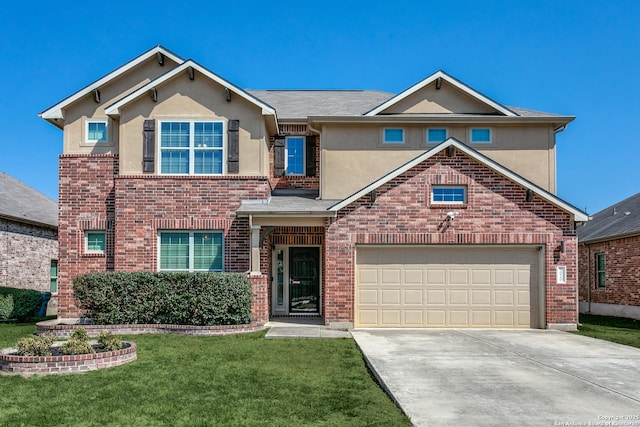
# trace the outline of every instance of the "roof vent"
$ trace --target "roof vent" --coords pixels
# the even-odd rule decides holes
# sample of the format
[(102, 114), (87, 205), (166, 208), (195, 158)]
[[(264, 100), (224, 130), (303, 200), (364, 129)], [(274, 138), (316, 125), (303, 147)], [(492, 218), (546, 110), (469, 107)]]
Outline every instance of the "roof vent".
[(626, 216), (630, 215), (632, 213), (629, 211), (627, 211), (623, 214)]

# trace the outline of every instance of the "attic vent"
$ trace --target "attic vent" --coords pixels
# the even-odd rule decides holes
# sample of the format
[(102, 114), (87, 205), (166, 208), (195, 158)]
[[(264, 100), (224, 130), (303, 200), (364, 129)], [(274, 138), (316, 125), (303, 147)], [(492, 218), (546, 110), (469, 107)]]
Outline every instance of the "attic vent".
[(623, 214), (626, 216), (630, 215), (632, 213), (629, 211), (627, 211)]
[(157, 52), (156, 56), (157, 58), (158, 63), (160, 66), (164, 66), (164, 56), (161, 52)]
[(93, 92), (93, 98), (96, 103), (100, 103), (100, 91), (97, 89), (96, 88)]
[(442, 85), (442, 77), (438, 77), (436, 80), (436, 89), (439, 90), (441, 89)]

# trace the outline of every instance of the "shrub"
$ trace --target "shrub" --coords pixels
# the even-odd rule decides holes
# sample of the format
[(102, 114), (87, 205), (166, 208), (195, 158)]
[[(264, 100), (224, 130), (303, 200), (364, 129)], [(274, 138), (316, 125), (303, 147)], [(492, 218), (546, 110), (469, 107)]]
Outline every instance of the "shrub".
[(0, 287), (0, 295), (4, 296), (11, 295), (13, 298), (13, 310), (8, 318), (14, 318), (20, 321), (23, 321), (35, 316), (42, 304), (42, 294), (38, 291), (27, 289), (21, 289), (5, 287)]
[(135, 324), (154, 323), (200, 325), (220, 325), (241, 324), (250, 322), (252, 292), (250, 283), (243, 273), (193, 273), (145, 272), (132, 273), (116, 272), (83, 274), (73, 279), (74, 294), (80, 307), (88, 311), (88, 316), (97, 324)]
[(61, 350), (63, 354), (69, 355), (86, 354), (95, 353), (95, 350), (89, 342), (88, 339), (88, 334), (84, 328), (78, 328), (72, 333), (71, 338), (67, 341), (61, 346)]
[(17, 343), (17, 350), (19, 355), (24, 356), (47, 356), (51, 355), (51, 347), (55, 339), (53, 335), (49, 333), (45, 333), (38, 336), (22, 338)]
[(108, 332), (101, 332), (98, 338), (98, 342), (101, 347), (106, 351), (115, 351), (121, 349), (122, 345), (121, 340), (118, 336), (113, 335)]
[(9, 295), (4, 296), (0, 295), (0, 320), (5, 320), (9, 319), (14, 309), (13, 296)]

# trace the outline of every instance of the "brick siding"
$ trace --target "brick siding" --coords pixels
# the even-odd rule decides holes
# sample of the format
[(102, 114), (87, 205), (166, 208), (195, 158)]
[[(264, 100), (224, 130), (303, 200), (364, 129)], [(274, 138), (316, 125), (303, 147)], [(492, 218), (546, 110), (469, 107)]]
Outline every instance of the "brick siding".
[[(46, 292), (50, 291), (50, 274), (51, 260), (58, 260), (58, 251), (57, 230), (49, 227), (41, 227), (0, 218), (0, 286), (27, 289), (32, 289)], [(56, 312), (56, 301), (53, 297), (49, 302), (48, 312)]]
[[(320, 144), (316, 138), (316, 150), (315, 154), (316, 164), (316, 172), (315, 176), (296, 176), (292, 175), (274, 176), (274, 140), (273, 136), (270, 140), (269, 160), (270, 180), (273, 189), (296, 189), (319, 190), (320, 158)], [(284, 128), (285, 134), (290, 135), (307, 135), (306, 126), (298, 125), (296, 127), (290, 126)]]
[[(590, 293), (591, 302), (597, 303), (636, 306), (640, 306), (640, 236), (629, 237), (588, 244), (579, 244), (579, 301), (588, 302)], [(605, 288), (597, 287), (595, 266), (597, 253), (603, 253), (605, 257)]]
[[(537, 197), (531, 202), (525, 202), (526, 190), (480, 163), (457, 151), (454, 157), (448, 157), (441, 153), (432, 157), (377, 189), (374, 203), (367, 194), (340, 211), (337, 218), (328, 220), (325, 242), (326, 270), (324, 284), (324, 314), (326, 323), (354, 321), (355, 260), (354, 252), (356, 244), (420, 244), (427, 245), (450, 244), (481, 245), (505, 244), (514, 245), (540, 245), (546, 247), (546, 323), (551, 324), (577, 324), (576, 266), (577, 246), (574, 227), (570, 214)], [(430, 188), (432, 184), (463, 185), (467, 187), (467, 203), (463, 205), (430, 205)], [(567, 269), (567, 284), (556, 284), (556, 265), (565, 265)], [(447, 212), (452, 210), (459, 211), (460, 215), (452, 222), (446, 222)], [(565, 253), (560, 253), (560, 243), (565, 240)]]
[[(250, 234), (248, 219), (235, 217), (235, 212), (242, 200), (267, 198), (270, 190), (268, 177), (221, 176), (193, 177), (166, 177), (154, 175), (118, 176), (118, 157), (113, 155), (61, 155), (60, 160), (60, 211), (59, 318), (75, 318), (81, 315), (75, 304), (72, 292), (72, 278), (80, 274), (93, 271), (157, 271), (157, 238), (159, 230), (222, 230), (224, 234), (224, 271), (244, 272), (249, 270), (249, 254)], [(104, 254), (84, 254), (84, 233), (88, 230), (106, 230), (106, 249)]]

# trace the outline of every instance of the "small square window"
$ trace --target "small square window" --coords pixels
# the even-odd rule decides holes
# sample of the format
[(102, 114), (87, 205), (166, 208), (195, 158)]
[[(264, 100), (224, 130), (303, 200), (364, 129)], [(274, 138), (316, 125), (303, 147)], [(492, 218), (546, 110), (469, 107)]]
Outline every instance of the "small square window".
[(433, 186), (431, 194), (431, 200), (433, 204), (462, 204), (466, 203), (466, 188), (458, 186)]
[(404, 128), (385, 128), (383, 132), (383, 144), (404, 144)]
[(85, 137), (87, 143), (107, 143), (107, 121), (87, 121), (86, 124), (86, 139)]
[(445, 141), (447, 138), (447, 129), (443, 128), (431, 128), (427, 129), (427, 143), (439, 143)]
[(106, 235), (104, 231), (90, 231), (85, 233), (85, 249), (87, 253), (91, 253), (96, 254), (105, 253), (106, 241)]
[(491, 128), (472, 128), (470, 132), (470, 143), (491, 143), (492, 141)]

